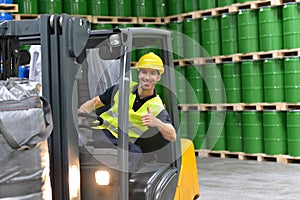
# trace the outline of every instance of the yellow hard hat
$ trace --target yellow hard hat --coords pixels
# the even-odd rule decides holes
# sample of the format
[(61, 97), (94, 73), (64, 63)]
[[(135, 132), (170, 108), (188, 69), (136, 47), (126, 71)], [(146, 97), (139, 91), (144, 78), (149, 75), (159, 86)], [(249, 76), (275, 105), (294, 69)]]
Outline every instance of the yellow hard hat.
[(141, 57), (138, 62), (136, 67), (138, 71), (139, 70), (142, 68), (154, 69), (158, 70), (162, 75), (164, 72), (164, 68), (163, 63), (161, 58), (154, 53), (153, 52), (149, 52)]

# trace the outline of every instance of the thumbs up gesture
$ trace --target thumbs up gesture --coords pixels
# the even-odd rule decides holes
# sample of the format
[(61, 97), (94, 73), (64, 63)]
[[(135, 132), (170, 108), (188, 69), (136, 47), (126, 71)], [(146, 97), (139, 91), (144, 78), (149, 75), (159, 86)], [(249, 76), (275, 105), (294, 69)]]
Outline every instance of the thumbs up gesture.
[(153, 115), (149, 107), (147, 107), (147, 114), (143, 115), (141, 119), (142, 119), (142, 124), (145, 126), (151, 126), (153, 127), (155, 122), (155, 118), (156, 119)]

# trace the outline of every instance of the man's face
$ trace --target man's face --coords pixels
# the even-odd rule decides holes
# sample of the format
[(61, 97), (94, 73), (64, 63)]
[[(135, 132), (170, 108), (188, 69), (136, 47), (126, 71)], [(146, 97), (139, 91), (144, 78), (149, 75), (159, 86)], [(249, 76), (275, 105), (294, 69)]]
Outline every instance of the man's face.
[(143, 90), (153, 90), (156, 84), (160, 79), (161, 77), (158, 70), (154, 69), (149, 69), (143, 68), (141, 69), (140, 69), (138, 74), (139, 82), (139, 83)]

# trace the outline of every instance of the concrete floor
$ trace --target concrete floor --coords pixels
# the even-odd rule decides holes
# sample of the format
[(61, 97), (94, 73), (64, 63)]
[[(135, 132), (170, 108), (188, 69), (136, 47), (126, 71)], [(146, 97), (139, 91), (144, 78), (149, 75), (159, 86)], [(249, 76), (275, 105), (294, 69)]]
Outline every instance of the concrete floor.
[(207, 157), (203, 158), (197, 158), (198, 172), (199, 176), (200, 190), (201, 194), (199, 200), (300, 200), (300, 164), (294, 164), (290, 163), (288, 164), (264, 161), (260, 162), (248, 160), (243, 160), (228, 158), (225, 159), (213, 157)]

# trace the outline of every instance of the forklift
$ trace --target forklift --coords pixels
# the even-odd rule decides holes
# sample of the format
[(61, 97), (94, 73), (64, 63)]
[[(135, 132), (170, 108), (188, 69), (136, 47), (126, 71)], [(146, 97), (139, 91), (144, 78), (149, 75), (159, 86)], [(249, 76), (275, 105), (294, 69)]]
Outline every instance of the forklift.
[[(83, 18), (71, 16), (66, 14), (58, 15), (42, 14), (39, 19), (14, 21), (4, 21), (0, 23), (1, 42), (6, 43), (13, 58), (18, 63), (10, 63), (11, 68), (16, 68), (22, 60), (25, 64), (27, 53), (19, 51), (22, 45), (41, 45), (42, 67), (42, 95), (51, 103), (53, 119), (53, 130), (49, 139), (50, 171), (52, 198), (56, 200), (77, 199), (87, 200), (106, 199), (138, 200), (143, 199), (147, 200), (158, 199), (164, 200), (171, 199), (197, 199), (200, 195), (195, 154), (192, 141), (180, 137), (178, 109), (175, 84), (175, 73), (173, 64), (172, 35), (170, 31), (152, 28), (131, 28), (104, 30), (91, 30), (89, 21)], [(159, 94), (165, 102), (165, 106), (170, 116), (177, 133), (177, 141), (160, 145), (158, 136), (153, 136), (143, 142), (143, 146), (146, 150), (145, 155), (149, 155), (152, 159), (144, 164), (138, 171), (132, 172), (128, 168), (128, 115), (129, 85), (133, 78), (132, 71), (134, 64), (131, 60), (135, 53), (141, 49), (155, 50), (162, 59), (165, 67), (165, 72), (161, 79), (162, 90)], [(102, 148), (87, 145), (88, 133), (82, 133), (82, 128), (88, 130), (89, 126), (80, 122), (77, 111), (80, 104), (94, 95), (100, 95), (95, 93), (96, 82), (89, 79), (94, 73), (88, 70), (97, 69), (97, 62), (90, 62), (95, 57), (91, 57), (90, 52), (97, 52), (97, 57), (104, 63), (118, 63), (119, 72), (117, 79), (119, 86), (119, 97), (123, 100), (119, 102), (118, 130), (118, 146), (114, 148)], [(96, 112), (94, 116), (85, 116), (88, 122), (94, 123), (100, 113)], [(12, 70), (11, 74), (5, 74), (6, 78), (19, 75), (16, 70)], [(109, 70), (109, 65), (104, 68)], [(112, 73), (108, 75), (115, 77)]]

